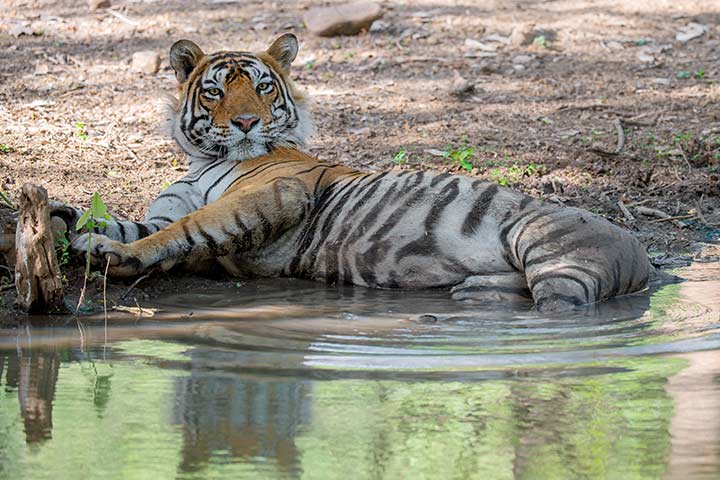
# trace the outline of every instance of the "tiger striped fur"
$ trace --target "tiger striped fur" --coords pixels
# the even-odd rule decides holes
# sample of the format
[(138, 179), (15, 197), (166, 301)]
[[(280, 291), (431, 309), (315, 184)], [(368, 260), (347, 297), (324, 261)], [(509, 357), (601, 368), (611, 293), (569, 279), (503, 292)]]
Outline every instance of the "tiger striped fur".
[[(109, 260), (112, 276), (134, 276), (154, 267), (166, 270), (179, 265), (190, 267), (215, 258), (232, 275), (291, 276), (381, 288), (449, 288), (454, 298), (509, 299), (532, 298), (539, 309), (560, 310), (644, 289), (654, 271), (640, 243), (628, 232), (587, 211), (548, 204), (495, 184), (449, 174), (418, 171), (367, 173), (317, 160), (299, 150), (313, 129), (303, 99), (288, 78), (288, 69), (297, 52), (297, 39), (289, 33), (278, 38), (266, 53), (220, 52), (206, 56), (194, 43), (183, 40), (172, 46), (170, 58), (180, 85), (180, 99), (175, 109), (173, 136), (189, 157), (190, 173), (161, 193), (152, 205), (144, 222), (121, 222), (94, 236), (92, 253), (97, 261)], [(57, 213), (70, 223), (79, 212), (69, 207), (58, 207)], [(80, 237), (72, 243), (77, 250), (85, 251), (87, 238)]]

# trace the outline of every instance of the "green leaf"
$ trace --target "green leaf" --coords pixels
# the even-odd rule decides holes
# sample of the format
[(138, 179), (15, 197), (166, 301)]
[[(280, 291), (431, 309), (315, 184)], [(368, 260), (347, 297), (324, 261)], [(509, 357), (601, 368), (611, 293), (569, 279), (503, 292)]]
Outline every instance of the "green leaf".
[(92, 210), (88, 210), (83, 213), (83, 214), (78, 220), (76, 224), (76, 230), (79, 231), (83, 229), (87, 224), (90, 219), (92, 214)]
[(93, 215), (96, 218), (103, 218), (107, 213), (107, 208), (100, 196), (96, 191), (93, 195), (91, 203)]

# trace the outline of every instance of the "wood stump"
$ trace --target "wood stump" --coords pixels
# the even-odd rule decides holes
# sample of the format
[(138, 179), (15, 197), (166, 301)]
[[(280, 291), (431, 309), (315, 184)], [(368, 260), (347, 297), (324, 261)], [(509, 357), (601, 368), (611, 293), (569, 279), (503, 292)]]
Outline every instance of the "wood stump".
[(54, 246), (48, 204), (48, 196), (44, 188), (27, 183), (22, 188), (19, 200), (18, 224), (15, 237), (16, 251), (16, 285), (18, 292), (17, 305), (27, 313), (61, 313), (66, 311), (63, 294), (60, 270)]

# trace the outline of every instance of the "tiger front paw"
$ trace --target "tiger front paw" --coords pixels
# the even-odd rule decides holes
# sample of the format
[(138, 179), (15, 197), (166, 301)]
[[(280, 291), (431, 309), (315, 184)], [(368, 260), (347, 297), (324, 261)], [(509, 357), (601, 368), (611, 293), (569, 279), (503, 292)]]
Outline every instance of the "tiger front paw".
[(81, 254), (90, 255), (90, 260), (92, 264), (104, 267), (109, 264), (108, 269), (108, 275), (115, 277), (126, 277), (135, 276), (141, 273), (144, 269), (144, 265), (138, 256), (134, 254), (131, 246), (111, 239), (103, 235), (86, 233), (77, 237), (72, 243), (72, 249)]

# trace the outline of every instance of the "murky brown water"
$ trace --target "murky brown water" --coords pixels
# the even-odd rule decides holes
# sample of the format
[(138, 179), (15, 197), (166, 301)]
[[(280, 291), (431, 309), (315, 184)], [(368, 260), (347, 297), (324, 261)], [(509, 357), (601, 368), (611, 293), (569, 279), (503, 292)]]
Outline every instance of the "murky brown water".
[(51, 327), (28, 326), (0, 331), (0, 478), (198, 478), (316, 478), (323, 479), (428, 478), (527, 479), (588, 478), (632, 479), (720, 477), (720, 265), (702, 263), (685, 273), (692, 281), (663, 287), (650, 294), (618, 299), (583, 312), (551, 318), (526, 311), (488, 311), (450, 301), (444, 292), (392, 292), (350, 288), (333, 288), (289, 279), (249, 283), (235, 290), (169, 297), (151, 306), (162, 309), (153, 319), (114, 316), (105, 330), (102, 319)]

